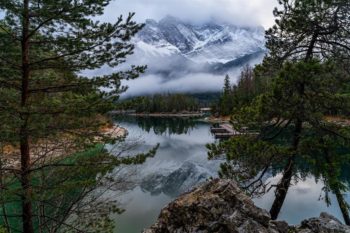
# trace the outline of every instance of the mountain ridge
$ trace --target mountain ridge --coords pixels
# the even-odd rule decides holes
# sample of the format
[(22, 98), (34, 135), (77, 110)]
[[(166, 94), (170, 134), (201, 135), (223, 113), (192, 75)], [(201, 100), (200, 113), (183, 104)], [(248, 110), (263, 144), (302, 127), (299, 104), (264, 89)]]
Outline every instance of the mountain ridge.
[(225, 23), (219, 23), (214, 20), (204, 23), (189, 23), (171, 16), (168, 16), (158, 21), (152, 19), (146, 20), (145, 25), (141, 31), (137, 34), (133, 40), (135, 47), (134, 53), (128, 60), (133, 62), (125, 62), (122, 67), (126, 68), (133, 64), (146, 64), (148, 68), (145, 73), (138, 79), (128, 81), (122, 84), (129, 86), (128, 92), (122, 96), (127, 97), (145, 95), (151, 95), (157, 93), (216, 93), (222, 90), (225, 75), (228, 74), (231, 78), (232, 83), (235, 83), (242, 67), (248, 64), (252, 66), (261, 62), (266, 53), (264, 29), (260, 26), (254, 27), (246, 27)]
[(220, 24), (213, 22), (198, 24), (188, 23), (172, 16), (168, 16), (158, 21), (151, 19), (146, 20), (144, 28), (137, 34), (136, 45), (137, 49), (142, 50), (144, 54), (153, 56), (168, 57), (174, 55), (179, 55), (195, 65), (211, 65), (226, 64), (248, 55), (266, 52), (265, 46), (264, 30), (262, 26), (250, 27), (240, 27), (236, 25), (224, 23)]

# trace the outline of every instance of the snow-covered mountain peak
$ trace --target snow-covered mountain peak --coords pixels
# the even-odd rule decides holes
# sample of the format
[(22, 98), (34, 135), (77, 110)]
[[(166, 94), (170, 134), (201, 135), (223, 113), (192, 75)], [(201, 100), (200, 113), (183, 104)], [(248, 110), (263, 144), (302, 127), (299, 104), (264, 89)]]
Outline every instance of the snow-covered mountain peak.
[(173, 24), (179, 24), (183, 23), (180, 19), (170, 15), (168, 15), (166, 16), (158, 22), (161, 24), (168, 24), (166, 25)]
[(239, 58), (252, 54), (265, 51), (264, 29), (261, 27), (242, 27), (226, 23), (222, 24), (214, 22), (215, 21), (201, 24), (194, 24), (186, 22), (172, 16), (167, 16), (158, 22), (150, 19), (146, 20), (144, 29), (138, 34), (138, 38), (140, 49), (149, 54), (156, 55), (158, 51), (162, 55), (167, 54), (169, 55), (177, 53), (197, 64), (208, 63), (212, 64), (217, 63), (225, 64)]

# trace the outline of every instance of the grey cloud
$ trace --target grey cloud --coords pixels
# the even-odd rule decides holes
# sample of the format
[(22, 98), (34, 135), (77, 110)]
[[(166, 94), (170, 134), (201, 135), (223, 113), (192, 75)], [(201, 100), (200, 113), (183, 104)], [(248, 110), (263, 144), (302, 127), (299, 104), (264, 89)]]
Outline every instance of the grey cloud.
[(273, 23), (273, 18), (272, 11), (274, 7), (278, 5), (276, 0), (116, 0), (111, 2), (102, 18), (107, 21), (113, 21), (121, 14), (125, 15), (129, 12), (136, 12), (135, 20), (142, 22), (146, 19), (150, 18), (158, 20), (166, 15), (171, 15), (186, 20), (203, 22), (212, 18), (240, 25), (261, 25), (265, 27), (270, 27)]

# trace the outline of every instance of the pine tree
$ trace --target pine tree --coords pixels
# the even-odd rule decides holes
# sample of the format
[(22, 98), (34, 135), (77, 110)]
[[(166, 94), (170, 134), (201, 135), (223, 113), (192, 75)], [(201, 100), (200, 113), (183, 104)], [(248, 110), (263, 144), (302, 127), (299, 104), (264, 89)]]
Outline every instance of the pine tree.
[[(133, 66), (129, 70), (112, 72), (106, 75), (87, 78), (83, 76), (84, 71), (98, 69), (105, 65), (113, 68), (124, 62), (127, 56), (132, 54), (134, 47), (130, 40), (143, 26), (132, 21), (133, 13), (124, 20), (121, 16), (115, 23), (102, 23), (94, 19), (103, 13), (104, 8), (109, 4), (110, 0), (69, 1), (42, 0), (0, 0), (0, 7), (5, 13), (5, 18), (0, 21), (0, 118), (2, 122), (0, 128), (1, 157), (2, 217), (8, 230), (31, 233), (44, 230), (56, 233), (63, 228), (67, 230), (84, 231), (84, 227), (99, 228), (108, 223), (105, 218), (107, 211), (118, 210), (112, 205), (103, 209), (96, 209), (94, 224), (84, 217), (83, 203), (94, 188), (107, 180), (102, 177), (118, 165), (142, 162), (148, 156), (152, 156), (154, 152), (132, 158), (110, 156), (102, 147), (95, 144), (113, 143), (116, 139), (100, 131), (106, 126), (105, 113), (111, 110), (120, 93), (126, 90), (121, 85), (121, 79), (134, 79), (146, 68), (141, 66)], [(68, 224), (66, 220), (74, 214), (83, 225)], [(11, 212), (10, 203), (15, 203), (22, 211)], [(21, 228), (16, 228), (19, 222), (23, 224)], [(10, 154), (15, 161), (8, 161)]]
[[(270, 51), (263, 63), (257, 70), (263, 78), (269, 77), (270, 81), (266, 92), (256, 98), (253, 103), (242, 107), (239, 112), (233, 115), (233, 123), (235, 128), (239, 129), (247, 126), (260, 132), (259, 136), (241, 136), (219, 145), (210, 145), (210, 157), (214, 157), (219, 153), (225, 150), (228, 162), (222, 166), (222, 175), (232, 174), (239, 175), (231, 170), (238, 166), (234, 166), (237, 161), (241, 164), (250, 159), (249, 155), (258, 155), (264, 158), (259, 160), (262, 164), (258, 165), (251, 163), (246, 176), (243, 180), (247, 181), (248, 177), (254, 180), (247, 187), (257, 190), (256, 184), (261, 182), (261, 175), (255, 181), (254, 177), (260, 170), (264, 175), (274, 161), (284, 162), (283, 176), (276, 188), (275, 193), (276, 197), (270, 211), (272, 219), (277, 218), (285, 199), (295, 171), (295, 161), (301, 155), (301, 147), (306, 142), (310, 141), (310, 132), (314, 133), (311, 138), (321, 134), (332, 135), (340, 140), (344, 140), (343, 146), (348, 149), (348, 127), (339, 127), (335, 124), (325, 121), (325, 115), (329, 109), (345, 110), (349, 105), (349, 98), (340, 94), (349, 79), (349, 74), (341, 67), (346, 67), (350, 53), (349, 40), (350, 21), (347, 15), (350, 9), (350, 2), (342, 0), (328, 1), (323, 0), (309, 1), (300, 1), (281, 0), (282, 10), (275, 9), (276, 25), (267, 31), (267, 47)], [(246, 145), (233, 149), (232, 145)], [(239, 154), (248, 156), (241, 158)], [(281, 141), (285, 146), (281, 147)], [(312, 144), (314, 148), (318, 144)], [(312, 157), (311, 153), (306, 154)]]
[(308, 1), (298, 0), (294, 1), (288, 0), (279, 0), (280, 8), (275, 8), (274, 13), (276, 24), (266, 32), (267, 42), (267, 47), (270, 51), (269, 56), (264, 60), (273, 61), (268, 65), (279, 64), (283, 64), (284, 61), (293, 59), (302, 60), (307, 60), (312, 57), (321, 59), (332, 58), (337, 55), (343, 58), (348, 59), (350, 44), (349, 40), (343, 39), (349, 37), (349, 33), (350, 21), (348, 17), (349, 1), (345, 0), (322, 0)]
[(230, 77), (227, 75), (226, 74), (224, 81), (224, 85), (222, 95), (220, 98), (220, 114), (224, 116), (226, 116), (230, 114), (232, 110), (231, 101), (231, 88)]
[[(279, 3), (284, 6), (282, 10), (275, 9), (274, 14), (276, 18), (276, 25), (267, 31), (267, 47), (271, 52), (271, 56), (267, 58), (280, 64), (287, 60), (303, 60), (308, 63), (312, 58), (325, 59), (333, 58), (337, 56), (348, 57), (350, 52), (349, 41), (345, 38), (349, 38), (350, 21), (347, 16), (350, 6), (348, 1), (341, 0), (327, 1), (323, 0), (309, 1), (297, 1), (283, 0)], [(295, 155), (292, 155), (289, 160), (285, 168), (283, 177), (276, 190), (276, 198), (270, 211), (272, 218), (276, 219), (285, 199), (290, 183)], [(300, 104), (297, 110), (299, 115), (294, 118), (294, 129), (292, 147), (295, 154), (298, 150), (304, 122), (310, 120), (304, 118), (306, 107), (304, 104)], [(298, 93), (298, 97), (302, 102), (305, 97), (305, 83), (310, 78), (306, 78), (297, 84), (293, 92)], [(301, 73), (300, 76), (307, 76), (307, 73)]]
[(225, 78), (223, 90), (219, 102), (220, 114), (224, 116), (230, 115), (234, 110), (238, 109), (242, 106), (251, 102), (257, 95), (262, 93), (261, 88), (262, 90), (262, 86), (259, 82), (259, 79), (256, 79), (254, 73), (253, 68), (247, 65), (242, 68), (242, 70), (238, 80), (238, 83), (231, 86), (230, 79), (228, 75)]

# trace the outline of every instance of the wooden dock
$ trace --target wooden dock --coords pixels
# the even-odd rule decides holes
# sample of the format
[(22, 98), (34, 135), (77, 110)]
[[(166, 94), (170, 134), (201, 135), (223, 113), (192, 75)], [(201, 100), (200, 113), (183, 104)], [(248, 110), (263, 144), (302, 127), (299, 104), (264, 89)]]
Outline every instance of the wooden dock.
[(251, 134), (248, 132), (241, 132), (233, 128), (231, 124), (225, 123), (226, 124), (221, 124), (217, 127), (211, 127), (211, 131), (215, 136), (216, 139), (227, 139), (232, 137), (241, 135), (246, 134)]

